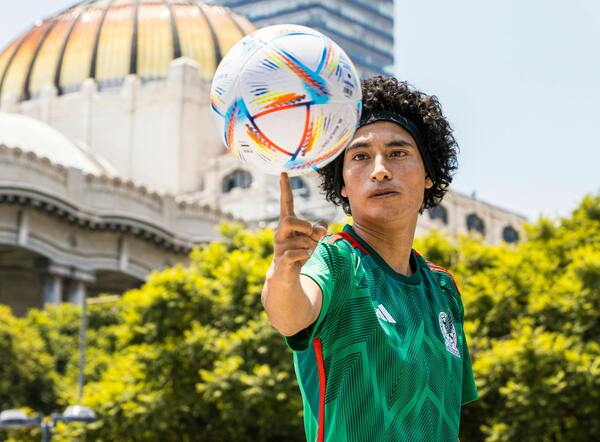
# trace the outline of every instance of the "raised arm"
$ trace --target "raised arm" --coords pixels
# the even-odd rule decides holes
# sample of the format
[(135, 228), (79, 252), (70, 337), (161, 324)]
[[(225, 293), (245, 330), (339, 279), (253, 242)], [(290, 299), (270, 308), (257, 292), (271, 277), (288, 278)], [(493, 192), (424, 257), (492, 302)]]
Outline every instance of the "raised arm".
[(280, 177), (280, 188), (281, 192), (280, 207), (280, 220), (275, 234), (273, 259), (267, 273), (261, 296), (262, 303), (269, 317), (271, 324), (282, 334), (286, 336), (292, 336), (312, 324), (317, 318), (321, 309), (322, 295), (320, 288), (313, 280), (300, 274), (301, 267), (313, 253), (320, 238), (327, 233), (327, 226), (320, 222), (313, 224), (295, 217), (293, 203), (293, 197), (287, 174), (283, 172)]

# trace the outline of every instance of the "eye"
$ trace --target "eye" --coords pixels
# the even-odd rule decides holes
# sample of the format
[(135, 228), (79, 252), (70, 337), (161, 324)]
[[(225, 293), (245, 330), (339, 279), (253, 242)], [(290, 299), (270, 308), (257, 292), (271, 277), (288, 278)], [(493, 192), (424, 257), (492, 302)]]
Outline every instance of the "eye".
[(368, 156), (364, 153), (358, 153), (354, 155), (353, 154), (352, 160), (359, 160), (362, 159), (358, 157), (364, 157)]
[(404, 151), (400, 150), (396, 150), (391, 153), (392, 156), (403, 157), (401, 156), (405, 156), (408, 154)]

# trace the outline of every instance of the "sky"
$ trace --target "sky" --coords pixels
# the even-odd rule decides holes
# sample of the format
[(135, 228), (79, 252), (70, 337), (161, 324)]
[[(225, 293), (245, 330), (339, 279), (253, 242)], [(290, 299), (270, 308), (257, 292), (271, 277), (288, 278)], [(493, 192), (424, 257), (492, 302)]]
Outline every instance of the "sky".
[(437, 95), (454, 129), (460, 148), (459, 167), (452, 184), (455, 190), (468, 194), (475, 192), (477, 199), (523, 214), (534, 222), (541, 214), (553, 218), (569, 215), (586, 193), (600, 192), (600, 144), (598, 133), (600, 126), (600, 59), (597, 55), (600, 38), (600, 2), (577, 0), (567, 2), (552, 0), (505, 0), (500, 2), (468, 0), (398, 0), (395, 9), (395, 71), (397, 76), (429, 94)]
[[(600, 142), (596, 134), (600, 126), (600, 58), (597, 51), (600, 38), (600, 3), (595, 0), (505, 0), (501, 2), (466, 0), (395, 0), (395, 75), (427, 93), (436, 95), (453, 127), (460, 147), (459, 166), (451, 188), (485, 202), (523, 215), (534, 221), (542, 215), (554, 218), (568, 215), (578, 204), (586, 193), (600, 193)], [(0, 16), (0, 48), (36, 21), (72, 5), (75, 0), (18, 0)]]

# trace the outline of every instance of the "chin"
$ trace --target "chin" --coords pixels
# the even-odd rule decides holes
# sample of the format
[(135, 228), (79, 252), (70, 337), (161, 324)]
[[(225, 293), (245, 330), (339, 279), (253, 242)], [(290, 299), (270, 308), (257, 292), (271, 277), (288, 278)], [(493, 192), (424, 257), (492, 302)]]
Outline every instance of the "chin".
[(376, 210), (366, 211), (361, 214), (360, 218), (374, 222), (379, 223), (386, 222), (384, 223), (405, 220), (411, 219), (415, 215), (411, 212), (407, 212), (405, 208), (400, 207), (396, 208), (390, 207), (383, 210)]

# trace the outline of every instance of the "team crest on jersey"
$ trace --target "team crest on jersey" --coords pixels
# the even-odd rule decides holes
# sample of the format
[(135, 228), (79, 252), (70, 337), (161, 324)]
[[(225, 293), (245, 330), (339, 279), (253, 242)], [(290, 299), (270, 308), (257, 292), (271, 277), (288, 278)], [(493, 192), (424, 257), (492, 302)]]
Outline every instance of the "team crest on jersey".
[(458, 344), (456, 332), (453, 322), (450, 316), (445, 312), (440, 312), (439, 317), (439, 323), (440, 327), (444, 340), (447, 351), (457, 357), (460, 357), (460, 353), (458, 349)]

